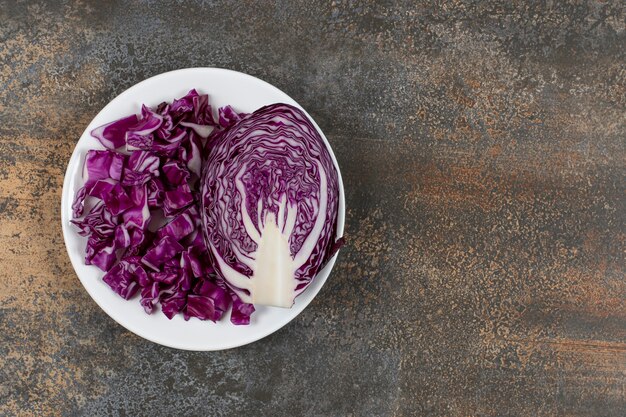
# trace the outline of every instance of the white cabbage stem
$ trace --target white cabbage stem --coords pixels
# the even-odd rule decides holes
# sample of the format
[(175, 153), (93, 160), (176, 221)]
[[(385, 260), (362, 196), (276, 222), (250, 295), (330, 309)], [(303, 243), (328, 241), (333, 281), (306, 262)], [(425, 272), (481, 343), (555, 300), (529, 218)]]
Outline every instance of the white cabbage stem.
[(317, 161), (318, 173), (320, 177), (319, 208), (315, 223), (298, 252), (292, 258), (290, 248), (289, 239), (294, 228), (297, 216), (297, 205), (288, 204), (286, 194), (281, 197), (277, 219), (274, 212), (268, 210), (263, 217), (263, 203), (259, 199), (258, 206), (257, 230), (247, 210), (245, 186), (241, 178), (246, 167), (242, 167), (236, 178), (236, 187), (241, 196), (241, 212), (243, 224), (247, 234), (257, 245), (256, 250), (247, 257), (233, 244), (233, 249), (237, 258), (254, 272), (248, 277), (228, 265), (211, 242), (211, 248), (222, 273), (228, 282), (240, 290), (234, 289), (243, 302), (289, 308), (298, 294), (297, 287), (300, 282), (296, 278), (296, 272), (307, 262), (320, 238), (327, 219), (328, 191), (327, 176), (321, 163)]

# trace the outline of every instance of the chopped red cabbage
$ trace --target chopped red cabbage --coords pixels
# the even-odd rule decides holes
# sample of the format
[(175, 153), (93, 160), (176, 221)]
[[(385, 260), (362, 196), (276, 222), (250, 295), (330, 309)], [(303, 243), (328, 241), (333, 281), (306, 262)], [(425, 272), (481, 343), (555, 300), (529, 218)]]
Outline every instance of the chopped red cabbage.
[[(85, 264), (96, 266), (106, 272), (102, 280), (124, 299), (130, 299), (140, 293), (140, 302), (146, 313), (151, 314), (159, 307), (168, 318), (180, 313), (187, 320), (193, 316), (201, 320), (218, 321), (232, 304), (231, 321), (236, 324), (248, 324), (255, 307), (240, 302), (214, 272), (203, 237), (199, 208), (199, 191), (202, 163), (210, 149), (210, 141), (246, 115), (237, 113), (229, 106), (218, 109), (217, 123), (207, 97), (192, 89), (186, 96), (169, 103), (161, 103), (155, 110), (143, 105), (140, 115), (132, 115), (96, 128), (90, 133), (107, 149), (87, 151), (83, 173), (84, 186), (77, 191), (72, 207), (75, 219), (71, 221), (78, 229), (79, 234), (87, 237)], [(85, 198), (98, 200), (83, 218)]]
[(142, 263), (156, 271), (160, 271), (160, 266), (166, 261), (170, 260), (176, 255), (182, 252), (184, 248), (175, 240), (169, 236), (166, 236), (159, 240), (155, 246), (150, 249), (142, 259)]
[(136, 126), (139, 120), (139, 118), (135, 115), (131, 115), (131, 116), (108, 123), (91, 131), (91, 135), (95, 138), (99, 140), (104, 147), (110, 149), (116, 149), (124, 145), (126, 134), (130, 128)]
[[(156, 232), (159, 237), (169, 236), (178, 241), (190, 234), (197, 228), (191, 216), (194, 215), (192, 211), (193, 207), (178, 215), (170, 222), (162, 227)], [(196, 211), (195, 216), (198, 215)]]

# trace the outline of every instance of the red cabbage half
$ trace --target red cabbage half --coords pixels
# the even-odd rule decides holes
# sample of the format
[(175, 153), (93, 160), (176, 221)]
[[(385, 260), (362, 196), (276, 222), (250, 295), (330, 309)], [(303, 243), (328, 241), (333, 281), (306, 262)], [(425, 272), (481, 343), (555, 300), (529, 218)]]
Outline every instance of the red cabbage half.
[(204, 171), (202, 187), (202, 217), (206, 242), (214, 261), (214, 268), (243, 302), (291, 308), (295, 299), (309, 284), (337, 248), (335, 237), (339, 198), (338, 174), (330, 154), (318, 132), (303, 111), (288, 104), (273, 104), (262, 108), (238, 121), (225, 111), (220, 114), (220, 120), (236, 120), (235, 124), (218, 136), (211, 148)]

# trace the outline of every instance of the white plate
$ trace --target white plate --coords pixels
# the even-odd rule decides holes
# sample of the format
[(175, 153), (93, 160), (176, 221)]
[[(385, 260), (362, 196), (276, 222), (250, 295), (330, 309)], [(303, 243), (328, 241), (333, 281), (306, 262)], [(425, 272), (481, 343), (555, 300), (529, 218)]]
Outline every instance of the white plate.
[[(76, 146), (69, 162), (64, 181), (62, 195), (62, 226), (65, 243), (72, 264), (81, 282), (94, 301), (112, 318), (127, 329), (144, 338), (159, 344), (180, 349), (202, 351), (228, 349), (256, 341), (278, 330), (298, 315), (313, 299), (326, 281), (335, 262), (336, 255), (318, 275), (304, 293), (296, 299), (295, 305), (291, 309), (257, 306), (249, 326), (236, 326), (230, 323), (228, 314), (218, 323), (193, 319), (185, 322), (180, 314), (169, 321), (159, 310), (151, 315), (146, 314), (136, 298), (126, 301), (111, 290), (101, 279), (104, 274), (98, 268), (84, 264), (86, 238), (80, 236), (69, 222), (72, 216), (71, 209), (74, 194), (83, 184), (81, 176), (83, 162), (88, 149), (103, 148), (89, 133), (92, 129), (110, 121), (138, 112), (142, 103), (152, 106), (184, 96), (190, 89), (195, 88), (201, 93), (209, 94), (210, 102), (214, 107), (230, 104), (239, 112), (251, 112), (264, 105), (279, 102), (290, 104), (301, 108), (293, 99), (277, 88), (255, 77), (234, 71), (214, 68), (190, 68), (160, 74), (139, 83), (125, 91), (105, 106), (84, 131)], [(322, 131), (309, 115), (311, 120), (326, 143), (339, 174), (340, 200), (337, 227), (339, 237), (343, 234), (345, 207), (343, 184), (336, 159)]]

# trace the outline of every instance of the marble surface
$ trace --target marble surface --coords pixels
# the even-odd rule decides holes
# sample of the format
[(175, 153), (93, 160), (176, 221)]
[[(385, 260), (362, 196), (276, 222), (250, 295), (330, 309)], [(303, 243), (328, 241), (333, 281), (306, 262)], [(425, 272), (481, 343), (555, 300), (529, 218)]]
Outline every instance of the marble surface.
[[(622, 416), (626, 414), (626, 114), (625, 6), (619, 1), (586, 2), (456, 1), (427, 2), (299, 1), (182, 1), (79, 1), (0, 1), (0, 415), (371, 416)], [(252, 345), (224, 352), (196, 353), (163, 348), (129, 333), (104, 314), (82, 288), (68, 260), (61, 235), (60, 198), (64, 170), (76, 141), (93, 116), (117, 94), (147, 77), (170, 70), (197, 66), (225, 67), (255, 75), (285, 90), (308, 110), (328, 136), (343, 171), (347, 202), (347, 245), (325, 287), (303, 314), (277, 333)]]

